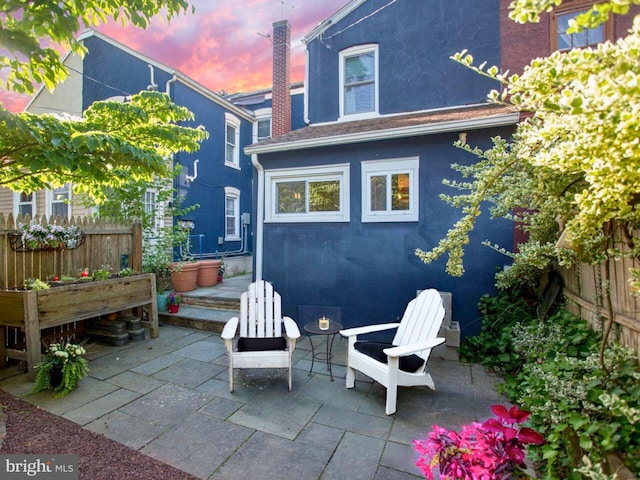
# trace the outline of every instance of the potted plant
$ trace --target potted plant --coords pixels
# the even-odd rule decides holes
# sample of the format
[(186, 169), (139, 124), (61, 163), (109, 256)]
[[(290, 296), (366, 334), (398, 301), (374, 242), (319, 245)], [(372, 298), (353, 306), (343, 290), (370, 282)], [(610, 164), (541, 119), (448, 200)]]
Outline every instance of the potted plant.
[(179, 310), (179, 304), (182, 303), (183, 299), (182, 295), (179, 293), (174, 291), (167, 296), (167, 304), (169, 313), (177, 313)]
[(224, 257), (221, 257), (220, 262), (221, 262), (219, 267), (218, 274), (218, 279), (217, 283), (221, 283), (223, 282), (223, 278), (226, 268), (225, 262), (224, 261)]
[(25, 288), (28, 290), (45, 290), (50, 288), (49, 284), (37, 278), (29, 278), (25, 279)]
[(103, 281), (109, 279), (111, 274), (111, 266), (107, 264), (102, 264), (99, 269), (95, 270), (93, 274), (93, 279), (96, 281)]
[(45, 360), (34, 367), (37, 369), (36, 384), (33, 391), (34, 393), (44, 390), (53, 390), (55, 397), (59, 397), (64, 396), (75, 389), (82, 378), (87, 375), (89, 371), (87, 362), (83, 355), (87, 352), (82, 345), (65, 342), (61, 343), (54, 343), (49, 346), (45, 354)]
[(209, 287), (217, 285), (218, 281), (219, 274), (219, 270), (222, 263), (221, 260), (209, 259), (211, 260), (199, 260), (199, 268), (197, 276), (197, 285), (200, 287)]

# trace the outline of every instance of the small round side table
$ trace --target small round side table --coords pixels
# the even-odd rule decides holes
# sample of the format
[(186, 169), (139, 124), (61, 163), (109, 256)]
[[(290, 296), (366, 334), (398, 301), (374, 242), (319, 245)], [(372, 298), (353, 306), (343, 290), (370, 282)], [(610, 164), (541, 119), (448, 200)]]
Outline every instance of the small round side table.
[[(326, 361), (327, 369), (330, 373), (330, 380), (334, 382), (331, 359), (333, 358), (332, 352), (332, 348), (335, 337), (338, 332), (343, 329), (343, 325), (337, 322), (329, 321), (329, 328), (324, 330), (319, 328), (319, 324), (317, 321), (308, 323), (304, 326), (304, 330), (308, 334), (312, 351), (312, 362), (309, 374), (311, 377), (315, 359), (323, 359)], [(312, 339), (314, 335), (323, 335), (328, 336), (326, 343), (326, 352), (315, 352), (315, 350)]]

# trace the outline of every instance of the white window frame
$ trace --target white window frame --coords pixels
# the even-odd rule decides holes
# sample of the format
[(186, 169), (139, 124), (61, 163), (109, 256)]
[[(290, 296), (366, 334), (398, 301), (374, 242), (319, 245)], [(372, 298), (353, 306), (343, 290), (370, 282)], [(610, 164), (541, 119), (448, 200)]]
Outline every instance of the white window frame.
[(31, 192), (32, 200), (29, 202), (21, 202), (20, 197), (23, 192), (13, 192), (13, 214), (15, 219), (20, 212), (20, 206), (25, 205), (31, 205), (31, 210), (32, 212), (30, 216), (33, 220), (37, 213), (36, 208), (36, 192)]
[[(53, 209), (53, 203), (62, 203), (60, 202), (55, 202), (53, 197), (54, 191), (47, 188), (45, 195), (46, 211), (46, 215), (49, 219), (52, 215)], [(71, 183), (67, 183), (62, 187), (58, 187), (61, 188), (66, 187), (67, 197), (67, 202), (66, 200), (67, 208), (67, 219), (72, 219), (72, 195), (73, 189)]]
[[(161, 228), (165, 226), (165, 207), (164, 202), (158, 200), (158, 196), (159, 192), (157, 188), (149, 188), (143, 193), (143, 197), (142, 201), (145, 213), (150, 213), (147, 206), (152, 205), (155, 207), (153, 212), (154, 216), (154, 234), (159, 232)], [(149, 194), (153, 195), (154, 197), (153, 203), (147, 202), (147, 195)]]
[[(225, 235), (225, 241), (241, 241), (240, 230), (240, 215), (239, 211), (240, 205), (240, 190), (233, 187), (225, 187), (224, 217), (225, 221), (224, 229)], [(227, 233), (228, 220), (227, 209), (227, 203), (229, 200), (233, 201), (234, 207), (234, 226), (235, 234), (231, 235)]]
[[(404, 158), (367, 161), (361, 163), (362, 187), (362, 223), (383, 222), (417, 222), (419, 218), (419, 157), (408, 157)], [(390, 182), (387, 182), (387, 209), (383, 211), (373, 211), (371, 207), (371, 177), (382, 175), (390, 176), (394, 174), (409, 174), (409, 185), (410, 191), (409, 210), (395, 211), (390, 209)]]
[[(335, 164), (331, 165), (309, 168), (305, 167), (301, 168), (279, 169), (265, 171), (265, 223), (299, 223), (350, 222), (350, 183), (349, 164)], [(286, 182), (296, 182), (321, 181), (324, 180), (338, 180), (340, 187), (340, 210), (333, 212), (277, 213), (277, 188), (279, 183)]]
[[(253, 125), (253, 143), (256, 143), (271, 137), (272, 133), (272, 108), (262, 108), (264, 109), (259, 109), (254, 112), (255, 118), (256, 120)], [(270, 128), (269, 133), (269, 137), (259, 138), (258, 135), (258, 123), (265, 120), (269, 120)]]
[[(233, 168), (240, 169), (239, 152), (240, 154), (240, 127), (241, 123), (239, 118), (228, 112), (225, 112), (225, 119), (224, 140), (225, 149), (224, 151), (225, 165)], [(227, 146), (229, 145), (227, 142), (227, 128), (230, 126), (235, 129), (235, 143), (233, 153), (233, 158), (230, 162), (227, 156)]]
[[(339, 57), (339, 120), (355, 120), (375, 117), (379, 115), (379, 73), (378, 44), (367, 44), (351, 47), (340, 52)], [(348, 114), (345, 113), (345, 62), (347, 58), (367, 54), (374, 53), (374, 107), (372, 111)]]

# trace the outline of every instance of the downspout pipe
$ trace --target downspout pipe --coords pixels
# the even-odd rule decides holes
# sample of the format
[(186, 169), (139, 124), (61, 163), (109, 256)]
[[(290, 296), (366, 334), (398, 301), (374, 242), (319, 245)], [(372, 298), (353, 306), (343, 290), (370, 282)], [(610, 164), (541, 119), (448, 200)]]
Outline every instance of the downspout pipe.
[(263, 279), (263, 236), (264, 214), (264, 187), (265, 181), (264, 174), (265, 174), (263, 166), (259, 162), (257, 154), (252, 154), (251, 159), (252, 163), (256, 169), (258, 174), (257, 202), (256, 209), (256, 240), (254, 249), (255, 259), (255, 281), (259, 281)]
[(170, 98), (171, 96), (171, 91), (170, 86), (177, 81), (177, 76), (174, 74), (171, 79), (166, 82), (165, 92)]

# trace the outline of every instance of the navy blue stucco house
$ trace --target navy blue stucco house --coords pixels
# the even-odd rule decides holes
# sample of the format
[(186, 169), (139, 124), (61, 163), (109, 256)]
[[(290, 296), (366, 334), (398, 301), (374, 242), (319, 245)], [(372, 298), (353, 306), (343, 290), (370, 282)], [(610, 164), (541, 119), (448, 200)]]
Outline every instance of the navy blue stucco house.
[(255, 276), (272, 282), (282, 296), (284, 312), (303, 324), (325, 314), (347, 327), (396, 321), (419, 289), (432, 288), (453, 293), (453, 320), (459, 322), (465, 337), (479, 332), (478, 300), (484, 293), (494, 293), (494, 273), (508, 263), (505, 257), (480, 244), (484, 239), (510, 248), (513, 238), (513, 223), (480, 218), (465, 256), (466, 275), (456, 279), (445, 273), (445, 258), (427, 266), (414, 254), (417, 248), (428, 250), (435, 246), (462, 214), (439, 199), (441, 193), (456, 193), (442, 184), (444, 178), (455, 178), (451, 163), (470, 164), (478, 159), (452, 145), (463, 136), (471, 146), (487, 147), (492, 136), (510, 136), (519, 114), (486, 103), (487, 92), (497, 85), (450, 60), (451, 55), (466, 48), (477, 58), (500, 65), (499, 0), (472, 2), (464, 0), (423, 1), (353, 0), (306, 36), (307, 60), (305, 115), (307, 126), (246, 147), (255, 167)]

